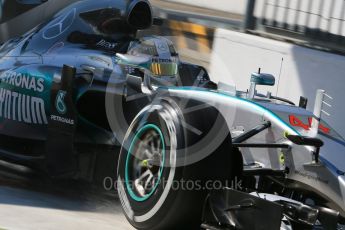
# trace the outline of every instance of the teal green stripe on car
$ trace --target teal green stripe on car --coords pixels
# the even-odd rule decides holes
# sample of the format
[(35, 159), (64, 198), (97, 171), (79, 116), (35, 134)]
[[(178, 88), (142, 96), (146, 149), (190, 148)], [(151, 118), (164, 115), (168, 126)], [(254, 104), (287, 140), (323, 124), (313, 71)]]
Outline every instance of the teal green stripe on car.
[(253, 107), (256, 110), (260, 110), (265, 113), (267, 113), (273, 117), (278, 122), (284, 126), (287, 128), (285, 129), (289, 129), (290, 133), (294, 135), (301, 135), (296, 129), (292, 127), (284, 121), (276, 114), (270, 110), (252, 101), (246, 99), (233, 96), (232, 96), (228, 94), (216, 91), (195, 87), (162, 87), (162, 89), (174, 90), (179, 91), (185, 91), (183, 90), (190, 91), (195, 91), (207, 93), (222, 96), (231, 99), (241, 101), (248, 104), (248, 105)]

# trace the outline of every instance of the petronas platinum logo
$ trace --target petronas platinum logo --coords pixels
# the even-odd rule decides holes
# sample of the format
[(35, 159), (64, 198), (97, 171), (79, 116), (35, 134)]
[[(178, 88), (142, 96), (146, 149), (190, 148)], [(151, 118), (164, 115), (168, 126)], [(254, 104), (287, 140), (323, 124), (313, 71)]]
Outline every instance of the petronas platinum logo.
[(60, 113), (62, 115), (66, 114), (67, 110), (67, 108), (64, 100), (66, 95), (66, 91), (60, 90), (59, 90), (57, 94), (55, 102), (55, 106), (59, 114)]
[(30, 124), (48, 124), (47, 117), (46, 118), (44, 99), (36, 97), (23, 94), (13, 91), (7, 90), (9, 89), (0, 88), (0, 118), (4, 118), (10, 120), (21, 122), (24, 122)]

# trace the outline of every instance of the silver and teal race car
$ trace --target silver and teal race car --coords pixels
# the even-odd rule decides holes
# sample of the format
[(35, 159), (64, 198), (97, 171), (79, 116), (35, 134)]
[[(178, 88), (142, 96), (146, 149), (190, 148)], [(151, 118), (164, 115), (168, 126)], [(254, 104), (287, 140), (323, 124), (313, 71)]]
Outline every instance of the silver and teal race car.
[(344, 139), (320, 118), (327, 95), (323, 90), (318, 90), (314, 112), (306, 111), (307, 99), (302, 97), (299, 106), (288, 100), (271, 94), (263, 95), (257, 92), (256, 85), (274, 86), (276, 80), (271, 74), (253, 73), (251, 77), (249, 91), (243, 92), (223, 83), (213, 83), (204, 67), (181, 62), (172, 42), (163, 37), (155, 36), (136, 38), (137, 31), (147, 29), (162, 22), (154, 18), (148, 0), (85, 0), (69, 5), (49, 20), (40, 24), (21, 37), (11, 39), (0, 47), (0, 158), (40, 170), (55, 178), (85, 179), (91, 181), (101, 181), (109, 175), (115, 180), (119, 198), (128, 221), (138, 229), (341, 229), (345, 221), (345, 182)]

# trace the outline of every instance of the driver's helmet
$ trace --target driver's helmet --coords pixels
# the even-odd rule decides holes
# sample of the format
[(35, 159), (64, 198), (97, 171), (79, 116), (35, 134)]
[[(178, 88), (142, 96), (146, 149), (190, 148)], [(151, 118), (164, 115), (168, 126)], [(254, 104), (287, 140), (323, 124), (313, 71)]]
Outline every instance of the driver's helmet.
[(139, 56), (149, 56), (149, 63), (147, 63), (147, 67), (151, 72), (154, 82), (164, 84), (177, 84), (178, 74), (178, 67), (180, 62), (178, 53), (176, 51), (172, 41), (160, 36), (148, 36), (140, 39), (136, 41), (131, 42), (128, 51), (128, 55)]

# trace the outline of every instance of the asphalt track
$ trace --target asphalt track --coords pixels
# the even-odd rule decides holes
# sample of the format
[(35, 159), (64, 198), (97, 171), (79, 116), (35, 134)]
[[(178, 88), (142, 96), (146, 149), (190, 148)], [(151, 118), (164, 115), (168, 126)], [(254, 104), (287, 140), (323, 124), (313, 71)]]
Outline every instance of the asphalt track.
[(129, 230), (133, 229), (127, 222), (121, 211), (120, 203), (115, 190), (107, 191), (101, 186), (97, 187), (84, 182), (70, 181), (55, 181), (45, 176), (40, 173), (21, 166), (10, 164), (6, 162), (0, 161), (0, 229), (19, 230), (62, 230), (60, 229), (68, 230), (81, 229), (86, 230), (90, 229), (115, 230)]

